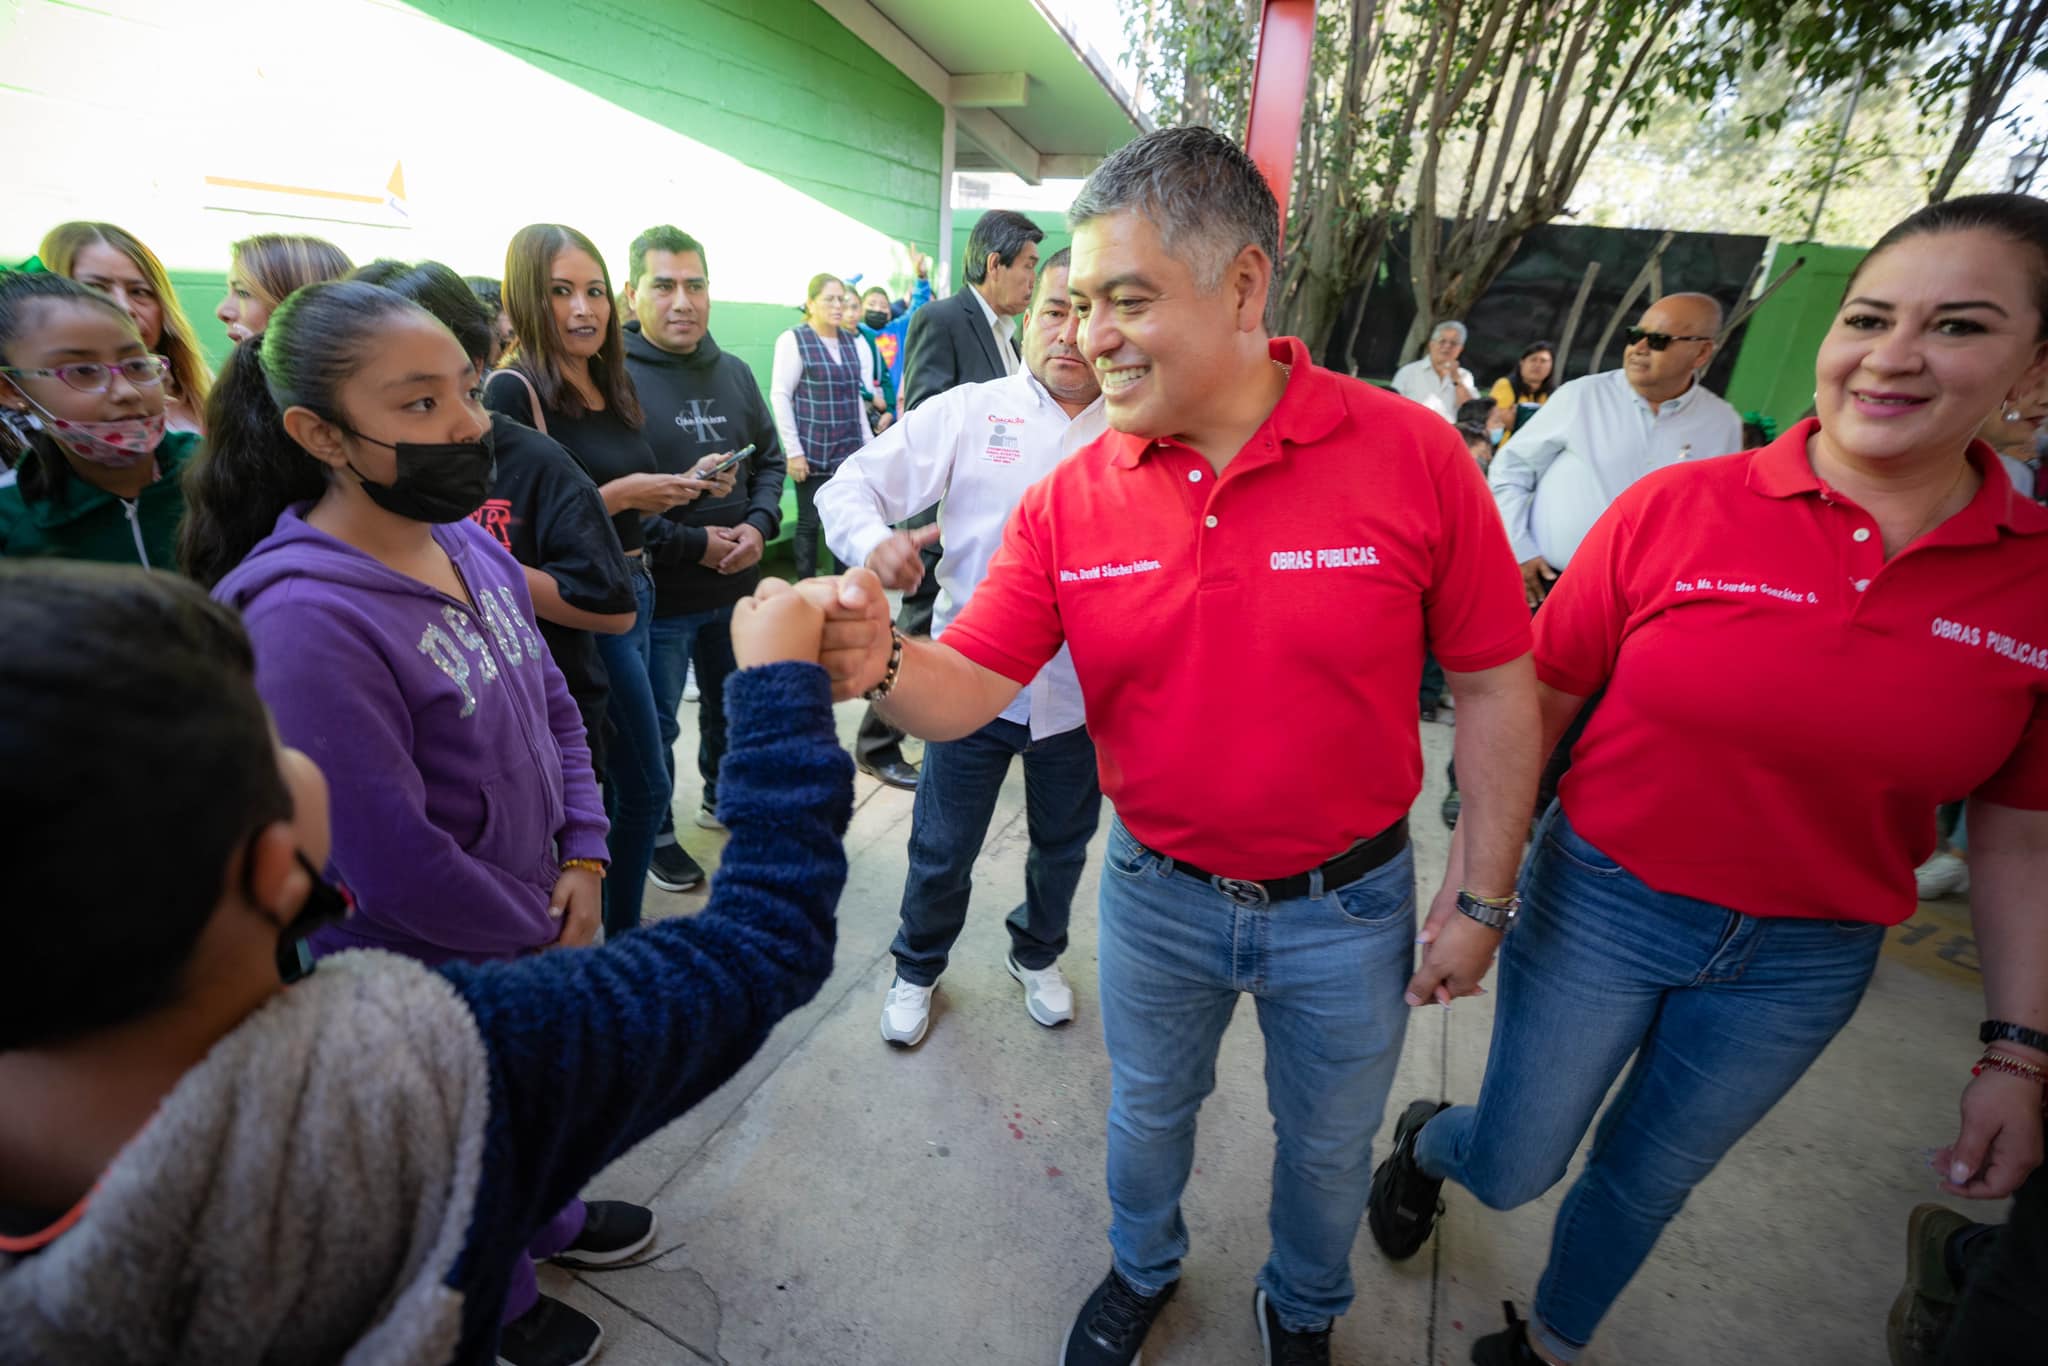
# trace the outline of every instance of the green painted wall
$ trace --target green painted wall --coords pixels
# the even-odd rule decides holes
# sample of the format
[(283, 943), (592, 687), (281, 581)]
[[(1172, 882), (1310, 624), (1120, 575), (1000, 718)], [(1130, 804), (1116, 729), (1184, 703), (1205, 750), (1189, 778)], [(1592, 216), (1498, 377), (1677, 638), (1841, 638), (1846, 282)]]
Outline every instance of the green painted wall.
[(1837, 311), (1850, 276), (1866, 254), (1866, 249), (1802, 243), (1778, 245), (1766, 273), (1766, 280), (1775, 280), (1798, 258), (1805, 262), (1749, 319), (1725, 398), (1740, 412), (1759, 411), (1772, 417), (1782, 429), (1803, 417), (1814, 401), (1816, 355)]
[(150, 114), (151, 155), (122, 169), (45, 138), (16, 137), (0, 212), (0, 263), (28, 257), (49, 225), (71, 218), (110, 219), (134, 231), (164, 258), (202, 347), (217, 364), (229, 348), (213, 311), (224, 293), (229, 243), (263, 230), (316, 233), (356, 258), (440, 259), (465, 274), (500, 274), (505, 241), (525, 222), (558, 219), (590, 232), (622, 286), (629, 240), (642, 226), (671, 221), (705, 240), (713, 280), (713, 333), (767, 385), (775, 336), (795, 324), (804, 282), (817, 271), (862, 275), (908, 293), (908, 242), (937, 257), (943, 115), (940, 105), (810, 0), (240, 0), (18, 0), (0, 7), (0, 128), (12, 131), (103, 123), (106, 90), (155, 88), (164, 70), (204, 70), (208, 76)]
[[(499, 274), (504, 243), (523, 222), (554, 218), (586, 229), (622, 278), (630, 235), (649, 223), (676, 222), (708, 244), (718, 338), (766, 379), (774, 336), (794, 323), (804, 280), (821, 269), (909, 287), (907, 240), (937, 256), (942, 108), (810, 0), (194, 0), (19, 0), (0, 12), (0, 127), (22, 130), (98, 118), (107, 88), (133, 87), (152, 71), (206, 67), (210, 79), (152, 115), (152, 157), (136, 175), (110, 174), (104, 162), (49, 151), (46, 138), (21, 141), (0, 206), (0, 262), (28, 256), (46, 227), (68, 218), (110, 218), (137, 233), (165, 258), (204, 347), (218, 360), (227, 344), (212, 311), (223, 294), (229, 242), (258, 231), (306, 231), (331, 238), (356, 258), (442, 259), (463, 273)], [(397, 205), (376, 202), (395, 166), (403, 170)], [(262, 192), (263, 185), (309, 187), (297, 196)]]
[[(719, 150), (896, 239), (913, 239), (927, 252), (935, 248), (943, 113), (936, 102), (810, 0), (557, 0), (553, 3), (507, 3), (503, 0), (419, 0), (415, 8), (494, 45), (541, 70)], [(834, 265), (793, 263), (791, 274), (800, 279)], [(674, 216), (687, 227), (691, 205), (677, 204)], [(538, 169), (573, 181), (572, 167)], [(820, 259), (829, 263), (831, 244), (820, 242)], [(502, 124), (516, 138), (517, 119)]]

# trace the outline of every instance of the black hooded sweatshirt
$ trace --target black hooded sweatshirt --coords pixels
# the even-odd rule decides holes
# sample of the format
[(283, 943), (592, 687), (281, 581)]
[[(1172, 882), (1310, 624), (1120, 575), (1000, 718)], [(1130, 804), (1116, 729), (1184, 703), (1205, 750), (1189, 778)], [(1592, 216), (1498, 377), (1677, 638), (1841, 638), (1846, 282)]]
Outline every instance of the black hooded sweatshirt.
[(727, 576), (701, 563), (708, 540), (705, 528), (753, 524), (769, 542), (779, 530), (786, 465), (773, 417), (748, 364), (722, 351), (709, 334), (687, 356), (663, 350), (645, 340), (636, 319), (625, 324), (626, 365), (647, 418), (641, 432), (652, 447), (659, 472), (685, 475), (710, 457), (724, 455), (753, 442), (756, 451), (737, 468), (734, 489), (723, 498), (705, 497), (644, 519), (645, 544), (655, 580), (657, 618), (693, 614), (731, 605), (754, 590), (760, 576), (758, 565)]

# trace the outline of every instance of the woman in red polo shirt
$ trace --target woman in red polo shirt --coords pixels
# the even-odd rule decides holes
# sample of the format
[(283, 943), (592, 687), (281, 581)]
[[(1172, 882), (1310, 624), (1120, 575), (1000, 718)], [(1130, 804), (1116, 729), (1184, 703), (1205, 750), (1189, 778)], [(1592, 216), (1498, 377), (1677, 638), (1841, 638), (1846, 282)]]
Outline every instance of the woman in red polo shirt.
[(2010, 1194), (2041, 1160), (2048, 1009), (2048, 592), (2048, 510), (2017, 496), (1990, 448), (1971, 439), (1984, 413), (2048, 375), (2048, 202), (1997, 194), (1932, 205), (1891, 230), (1862, 263), (1817, 358), (1817, 415), (1761, 449), (1659, 471), (1611, 505), (1536, 620), (1547, 748), (1594, 694), (1606, 689), (1522, 872), (1523, 917), (1503, 946), (1491, 1055), (1477, 1106), (1411, 1105), (1375, 1181), (1370, 1222), (1389, 1256), (1412, 1256), (1430, 1233), (1442, 1180), (1454, 1179), (1495, 1209), (1524, 1204), (1560, 1181), (1612, 1082), (1636, 1058), (1560, 1211), (1530, 1322), (1476, 1343), (1475, 1362), (1572, 1361), (1693, 1188), (1797, 1080), (1856, 1009), (1887, 928), (1915, 912), (1913, 869), (1935, 846), (1934, 807), (1968, 795), (1977, 936), (1988, 1005), (1984, 1058), (1963, 1090), (1961, 1134), (1938, 1157), (1950, 1194), (1991, 1199)]

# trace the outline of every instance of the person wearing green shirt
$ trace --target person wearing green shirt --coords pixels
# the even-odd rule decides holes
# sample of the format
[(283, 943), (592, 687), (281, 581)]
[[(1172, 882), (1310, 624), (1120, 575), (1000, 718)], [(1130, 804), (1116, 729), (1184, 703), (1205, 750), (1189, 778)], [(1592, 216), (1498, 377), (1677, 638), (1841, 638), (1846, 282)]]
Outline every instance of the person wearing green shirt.
[(0, 273), (0, 402), (29, 437), (17, 467), (0, 475), (0, 557), (62, 557), (174, 569), (177, 529), (183, 513), (182, 469), (197, 451), (200, 438), (189, 432), (165, 434), (165, 378), (169, 363), (147, 350), (132, 320), (110, 297), (65, 277), (47, 273)]

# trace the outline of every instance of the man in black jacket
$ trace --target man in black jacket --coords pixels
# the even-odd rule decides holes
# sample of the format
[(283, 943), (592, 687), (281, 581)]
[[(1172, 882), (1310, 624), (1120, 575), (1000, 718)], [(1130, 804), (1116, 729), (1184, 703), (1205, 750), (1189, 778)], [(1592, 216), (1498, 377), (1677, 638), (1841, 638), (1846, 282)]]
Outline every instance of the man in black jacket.
[[(952, 295), (927, 305), (912, 316), (906, 340), (906, 359), (900, 391), (905, 412), (958, 385), (995, 380), (1016, 373), (1022, 364), (1016, 341), (1017, 319), (1028, 310), (1036, 279), (1042, 230), (1023, 214), (997, 208), (982, 215), (970, 235), (962, 268), (968, 284)], [(903, 732), (889, 725), (870, 706), (862, 721), (853, 751), (858, 768), (890, 786), (914, 790), (918, 771), (902, 757)], [(932, 544), (920, 551), (926, 569), (920, 585), (903, 599), (898, 627), (909, 635), (930, 635), (942, 546)], [(925, 526), (937, 518), (935, 507), (910, 518), (906, 527)]]
[[(724, 683), (735, 667), (729, 631), (734, 604), (758, 585), (763, 548), (778, 530), (786, 464), (770, 410), (748, 364), (721, 351), (708, 332), (710, 298), (704, 248), (696, 239), (670, 225), (644, 231), (630, 247), (630, 275), (621, 300), (634, 317), (625, 324), (626, 365), (647, 418), (643, 430), (662, 473), (689, 474), (751, 443), (755, 451), (736, 468), (733, 490), (722, 498), (709, 495), (645, 519), (645, 538), (656, 586), (650, 671), (670, 773), (687, 670), (693, 661), (700, 696), (698, 765), (704, 787), (696, 824), (717, 830), (716, 779), (725, 748)], [(703, 871), (676, 840), (672, 810), (664, 816), (649, 873), (665, 890), (685, 891), (702, 881)]]

